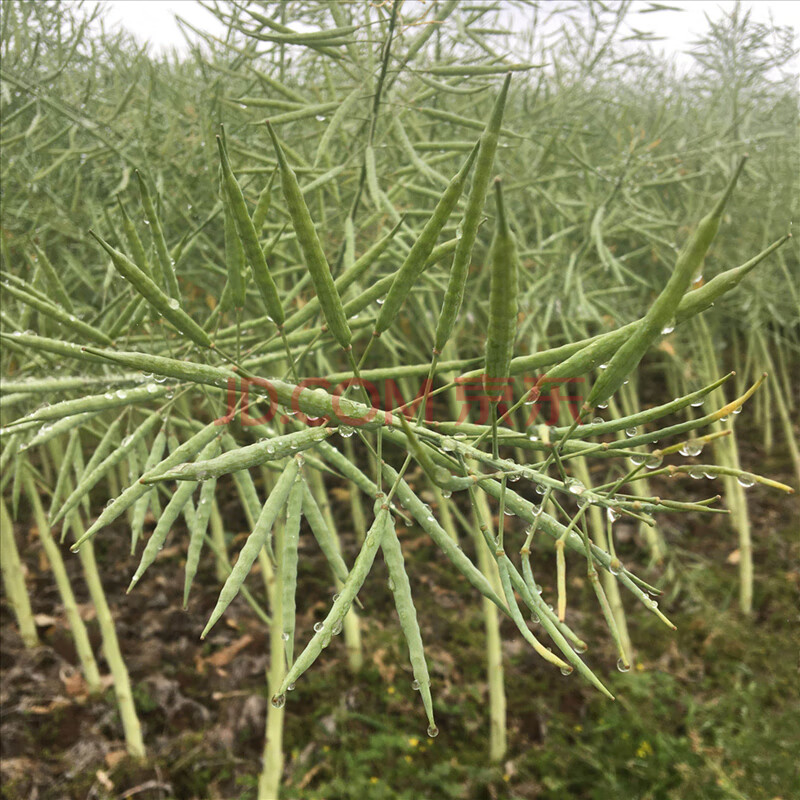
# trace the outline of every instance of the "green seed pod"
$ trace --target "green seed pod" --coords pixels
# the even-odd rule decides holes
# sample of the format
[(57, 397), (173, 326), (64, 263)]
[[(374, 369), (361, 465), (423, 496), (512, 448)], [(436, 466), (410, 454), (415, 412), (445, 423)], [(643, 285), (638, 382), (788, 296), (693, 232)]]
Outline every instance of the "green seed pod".
[(231, 289), (231, 300), (235, 309), (240, 309), (244, 307), (246, 294), (245, 271), (245, 256), (244, 249), (238, 236), (232, 214), (226, 197), (224, 212), (224, 241), (225, 257), (228, 279)]
[(34, 293), (20, 288), (12, 283), (6, 282), (3, 287), (4, 292), (38, 311), (42, 314), (54, 320), (82, 337), (87, 338), (94, 342), (105, 345), (111, 345), (112, 341), (106, 334), (90, 325), (81, 321), (67, 311), (42, 299)]
[(130, 252), (132, 253), (132, 260), (147, 276), (152, 278), (150, 267), (145, 250), (135, 226), (129, 216), (118, 194), (117, 201), (122, 216), (123, 228)]
[(461, 307), (473, 248), (489, 184), (511, 76), (507, 75), (486, 128), (480, 139), (480, 144), (472, 187), (470, 192), (461, 226), (462, 233), (457, 245), (443, 304), (436, 330), (434, 349), (435, 353), (441, 353), (451, 334)]
[(303, 485), (304, 495), (302, 512), (308, 522), (312, 532), (324, 555), (334, 576), (343, 583), (347, 579), (348, 569), (339, 549), (335, 536), (326, 523), (322, 513), (308, 485), (305, 481)]
[[(144, 520), (149, 506), (156, 493), (155, 488), (140, 498), (134, 505), (131, 521), (131, 554), (135, 554), (136, 546), (143, 530)], [(162, 428), (156, 435), (143, 467), (143, 473), (146, 474), (154, 469), (157, 464), (161, 461), (167, 441), (166, 429)]]
[[(335, 288), (340, 294), (345, 292), (347, 288), (364, 275), (367, 271), (384, 252), (393, 239), (400, 226), (397, 224), (390, 232), (371, 247), (334, 281)], [(320, 310), (319, 299), (316, 295), (298, 311), (293, 314), (286, 320), (285, 329), (287, 333), (296, 330), (312, 318)], [(347, 313), (348, 306), (345, 306), (345, 313)]]
[(162, 419), (162, 411), (157, 411), (150, 415), (137, 429), (134, 433), (127, 436), (117, 448), (93, 468), (87, 467), (86, 473), (65, 502), (53, 519), (51, 524), (55, 524), (65, 517), (92, 488), (133, 450), (139, 441), (143, 440)]
[(74, 309), (70, 298), (66, 291), (58, 273), (44, 251), (35, 243), (33, 243), (37, 261), (50, 286), (57, 301), (70, 314), (74, 314)]
[(237, 231), (253, 273), (254, 279), (269, 314), (276, 325), (281, 327), (285, 317), (276, 286), (270, 272), (258, 239), (257, 233), (247, 209), (242, 191), (232, 171), (221, 137), (217, 135), (217, 141), (223, 174), (223, 184)]
[(502, 382), (508, 380), (516, 333), (518, 308), (517, 302), (519, 262), (515, 238), (510, 230), (504, 209), (501, 183), (499, 178), (495, 180), (497, 208), (497, 225), (489, 256), (491, 271), (488, 329), (487, 333), (485, 363), (485, 389), (492, 402), (497, 403), (503, 395)]
[(358, 100), (364, 96), (364, 87), (359, 83), (353, 91), (342, 101), (338, 105), (324, 133), (320, 139), (317, 149), (313, 166), (317, 167), (328, 151), (335, 135), (345, 120), (350, 119), (351, 111), (356, 104)]
[[(183, 509), (190, 501), (191, 497), (197, 486), (197, 482), (187, 483), (179, 484), (161, 515), (144, 549), (140, 562), (127, 590), (128, 593), (133, 589), (149, 566), (154, 562), (166, 539), (167, 535)], [(200, 458), (208, 458), (218, 446), (218, 442), (214, 440), (206, 445), (200, 454)]]
[(679, 255), (669, 281), (641, 321), (634, 335), (627, 339), (617, 351), (590, 391), (585, 404), (588, 409), (609, 398), (622, 384), (625, 379), (636, 366), (663, 329), (674, 317), (695, 273), (702, 264), (706, 253), (718, 231), (723, 211), (746, 161), (743, 156), (722, 196), (709, 214), (702, 219)]
[(283, 529), (283, 540), (281, 544), (279, 563), (279, 583), (281, 590), (281, 612), (284, 646), (288, 665), (293, 659), (296, 618), (296, 597), (299, 538), (304, 481), (299, 471), (290, 491), (288, 499), (286, 523)]
[(293, 226), (315, 289), (324, 316), (331, 333), (342, 348), (349, 349), (352, 338), (339, 294), (336, 288), (320, 241), (295, 175), (288, 163), (282, 148), (270, 124), (266, 123), (273, 142), (280, 168), (283, 194), (292, 219)]
[(299, 469), (296, 459), (291, 459), (284, 470), (261, 509), (252, 531), (240, 552), (236, 562), (220, 593), (219, 599), (201, 636), (204, 639), (208, 633), (237, 595), (260, 551), (265, 545), (275, 522), (283, 511)]
[(174, 271), (174, 266), (166, 242), (163, 230), (147, 185), (138, 170), (135, 170), (145, 215), (150, 227), (153, 241), (156, 251), (158, 264), (160, 265), (162, 282), (167, 293), (172, 299), (180, 302), (180, 291)]
[[(216, 479), (211, 479), (202, 484), (196, 513), (193, 522), (190, 526), (190, 534), (185, 571), (183, 606), (187, 607), (192, 583), (197, 571), (202, 548), (208, 526), (213, 505), (216, 486)], [(218, 448), (215, 448), (210, 455), (214, 456)]]
[(218, 477), (272, 461), (276, 461), (315, 446), (319, 442), (329, 437), (334, 433), (334, 429), (323, 427), (314, 427), (264, 440), (251, 445), (243, 446), (212, 459), (187, 463), (176, 469), (156, 475), (144, 482), (152, 482), (169, 480), (188, 481), (195, 481)]
[[(457, 544), (438, 523), (430, 510), (411, 489), (405, 481), (401, 479), (397, 486), (396, 494), (403, 507), (408, 511), (459, 571), (477, 591), (492, 602), (504, 613), (508, 613), (505, 605), (494, 590), (487, 579), (464, 553)], [(389, 465), (383, 464), (383, 474), (387, 481), (393, 484), (397, 481), (398, 473)]]
[(382, 550), (388, 573), (391, 588), (402, 631), (407, 644), (416, 686), (419, 690), (430, 726), (435, 729), (435, 724), (430, 686), (430, 678), (415, 606), (407, 573), (401, 546), (397, 536), (393, 519), (389, 513), (386, 518), (386, 530), (381, 543)]
[(330, 641), (334, 631), (342, 625), (344, 618), (369, 572), (386, 531), (386, 519), (389, 508), (381, 507), (366, 537), (352, 569), (324, 621), (315, 626), (315, 632), (308, 644), (289, 669), (272, 703), (275, 703), (283, 696), (291, 684), (310, 667)]
[(374, 335), (379, 335), (390, 327), (406, 298), (424, 270), (442, 229), (447, 222), (460, 197), (469, 172), (477, 156), (479, 146), (477, 143), (459, 171), (453, 178), (438, 202), (432, 214), (397, 273), (383, 305), (375, 325)]
[(271, 193), (273, 182), (277, 171), (273, 171), (266, 186), (259, 195), (252, 217), (253, 226), (257, 234), (261, 232), (267, 217), (271, 204)]
[[(140, 479), (121, 493), (114, 501), (105, 508), (97, 519), (83, 535), (72, 545), (71, 550), (76, 553), (82, 544), (123, 513), (140, 498), (151, 491), (149, 485), (142, 483)], [(219, 426), (212, 422), (200, 430), (172, 452), (154, 468), (142, 478), (151, 477), (161, 471), (166, 471), (194, 456), (221, 432)]]
[(93, 232), (89, 232), (107, 252), (111, 258), (115, 268), (163, 317), (198, 345), (208, 348), (212, 346), (208, 336), (180, 306), (177, 299), (168, 297), (159, 287), (126, 256), (114, 248)]

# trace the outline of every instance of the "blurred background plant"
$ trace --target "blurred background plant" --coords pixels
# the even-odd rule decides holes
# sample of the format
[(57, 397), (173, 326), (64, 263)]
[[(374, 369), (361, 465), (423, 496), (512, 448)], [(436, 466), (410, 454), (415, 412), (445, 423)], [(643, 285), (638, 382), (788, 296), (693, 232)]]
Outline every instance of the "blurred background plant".
[[(36, 641), (30, 598), (6, 565), (20, 559), (10, 517), (35, 527), (53, 573), (90, 696), (104, 686), (75, 598), (77, 574), (56, 538), (78, 540), (103, 506), (211, 418), (208, 392), (97, 358), (75, 346), (114, 343), (118, 349), (219, 364), (174, 337), (86, 232), (91, 228), (156, 278), (175, 272), (178, 306), (212, 334), (217, 347), (259, 374), (283, 377), (291, 365), (251, 280), (240, 309), (229, 281), (237, 228), (226, 227), (215, 136), (224, 122), (227, 152), (287, 314), (288, 353), (299, 374), (346, 380), (351, 364), (324, 332), (264, 121), (270, 118), (298, 180), (335, 279), (347, 274), (381, 237), (393, 237), (341, 294), (360, 356), (393, 276), (488, 120), (505, 71), (514, 70), (491, 173), (503, 175), (506, 206), (521, 258), (515, 355), (524, 356), (601, 334), (641, 318), (665, 283), (691, 227), (708, 211), (743, 152), (750, 156), (693, 289), (751, 258), (790, 231), (797, 202), (798, 116), (794, 34), (789, 27), (755, 23), (739, 5), (709, 23), (690, 51), (698, 66), (687, 77), (655, 55), (645, 35), (628, 35), (631, 3), (206, 3), (226, 31), (222, 37), (185, 27), (190, 54), (153, 56), (124, 33), (105, 30), (102, 10), (82, 3), (4, 2), (0, 74), (3, 300), (2, 487), (4, 585), (27, 645)], [(514, 641), (515, 631), (489, 600), (465, 613), (476, 597), (443, 575), (418, 527), (402, 539), (412, 587), (430, 593), (419, 613), (449, 760), (409, 720), (408, 699), (395, 701), (378, 679), (396, 674), (376, 652), (404, 665), (407, 656), (395, 630), (350, 611), (345, 622), (347, 671), (306, 674), (281, 747), (284, 709), (269, 705), (261, 786), (247, 785), (258, 766), (240, 764), (177, 796), (209, 796), (238, 781), (243, 796), (276, 797), (282, 778), (286, 797), (549, 796), (790, 797), (797, 688), (780, 653), (793, 647), (784, 621), (791, 608), (794, 497), (776, 510), (741, 469), (800, 484), (796, 420), (800, 272), (796, 240), (789, 240), (701, 317), (677, 318), (600, 417), (619, 419), (698, 390), (735, 368), (737, 376), (676, 416), (678, 422), (721, 408), (767, 372), (770, 377), (748, 404), (706, 430), (728, 434), (710, 444), (692, 440), (680, 453), (702, 486), (721, 473), (729, 518), (658, 517), (655, 528), (631, 516), (616, 526), (620, 559), (667, 593), (660, 603), (688, 623), (675, 642), (625, 610), (613, 574), (602, 573), (622, 647), (636, 667), (613, 681), (614, 707), (572, 684), (562, 689)], [(276, 478), (266, 465), (221, 480), (166, 517), (208, 544), (200, 566), (199, 634), (244, 530), (253, 528)], [(427, 370), (450, 258), (428, 265), (394, 323), (373, 347), (364, 375), (396, 374), (404, 398), (414, 397)], [(303, 469), (327, 529), (350, 565), (373, 518), (369, 504), (355, 488), (374, 468), (362, 443), (346, 438)], [(103, 557), (95, 565), (90, 541), (78, 552), (102, 636), (102, 668), (111, 672), (127, 751), (142, 756), (153, 711), (132, 688), (102, 583), (116, 587), (103, 540), (124, 535), (113, 528), (95, 540)], [(474, 249), (465, 302), (436, 374), (438, 387), (483, 363), (495, 209), (487, 204)], [(495, 561), (476, 533), (503, 521), (495, 503), (460, 503), (421, 470), (408, 480), (502, 596)], [(260, 623), (279, 606), (273, 566), (262, 548), (240, 612)], [(135, 541), (169, 510), (173, 491), (160, 482), (126, 512)], [(594, 647), (602, 626), (588, 612), (590, 583), (570, 565), (570, 621)], [(571, 471), (588, 489), (626, 475), (604, 460), (570, 459)], [(656, 469), (634, 485), (643, 498), (694, 499)], [(341, 591), (342, 580), (307, 553), (298, 576), (321, 591)], [(538, 538), (545, 596), (556, 598), (554, 547)], [(458, 246), (467, 191), (441, 231), (440, 247)], [(595, 505), (587, 513), (592, 541), (607, 549), (606, 519)], [(171, 414), (168, 441), (154, 425), (130, 440), (156, 408)], [(242, 440), (292, 431), (292, 419), (236, 434)], [(56, 511), (78, 485), (86, 492), (50, 534)], [(455, 420), (461, 398), (452, 387), (436, 403)], [(270, 659), (269, 696), (285, 676), (281, 657)], [(48, 419), (47, 405), (83, 397), (83, 404)], [(118, 787), (144, 767), (122, 766), (112, 776)], [(373, 576), (361, 594), (383, 612)], [(283, 652), (281, 630), (272, 625), (268, 650)], [(285, 538), (289, 520), (275, 524), (276, 543)], [(527, 405), (510, 418), (524, 431)], [(740, 571), (735, 590), (724, 558)], [(686, 540), (710, 529), (715, 542)], [(596, 650), (613, 665), (617, 647)], [(118, 618), (125, 604), (106, 591)], [(23, 562), (38, 550), (22, 542)], [(546, 513), (560, 513), (548, 494)]]

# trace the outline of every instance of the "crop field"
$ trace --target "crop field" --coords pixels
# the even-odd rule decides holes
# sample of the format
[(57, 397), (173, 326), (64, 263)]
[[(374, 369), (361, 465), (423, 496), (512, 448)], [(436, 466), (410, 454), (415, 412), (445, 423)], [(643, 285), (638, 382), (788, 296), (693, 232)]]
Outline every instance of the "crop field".
[(0, 7), (0, 517), (3, 592), (0, 607), (0, 796), (11, 799), (430, 800), (788, 800), (798, 796), (800, 736), (797, 631), (800, 585), (800, 249), (791, 227), (799, 205), (798, 74), (794, 31), (780, 20), (759, 24), (739, 5), (717, 9), (691, 47), (692, 69), (678, 69), (637, 26), (642, 16), (672, 13), (665, 4), (550, 0), (207, 0), (215, 33), (181, 22), (187, 49), (159, 55), (110, 25), (96, 3), (5, 0)]

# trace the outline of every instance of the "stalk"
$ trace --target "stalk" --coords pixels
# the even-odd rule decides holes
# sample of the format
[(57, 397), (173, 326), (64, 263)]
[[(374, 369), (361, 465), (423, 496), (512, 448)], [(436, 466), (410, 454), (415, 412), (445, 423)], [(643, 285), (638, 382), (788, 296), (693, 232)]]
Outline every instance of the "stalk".
[(15, 613), (21, 637), (26, 647), (33, 648), (40, 644), (25, 582), (23, 568), (14, 536), (13, 523), (9, 515), (4, 501), (0, 496), (0, 567), (7, 596)]
[(53, 537), (35, 485), (29, 469), (24, 468), (22, 478), (23, 486), (31, 507), (42, 545), (52, 570), (71, 630), (77, 653), (90, 694), (100, 694), (103, 690), (99, 669), (92, 650), (86, 626), (80, 616), (67, 572), (58, 546)]

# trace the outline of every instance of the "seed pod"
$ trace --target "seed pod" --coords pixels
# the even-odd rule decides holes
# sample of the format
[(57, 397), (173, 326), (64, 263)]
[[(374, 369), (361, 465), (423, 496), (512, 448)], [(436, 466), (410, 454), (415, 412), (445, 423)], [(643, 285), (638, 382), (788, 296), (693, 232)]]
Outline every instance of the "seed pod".
[(408, 647), (415, 683), (419, 690), (430, 726), (436, 728), (435, 724), (430, 686), (430, 678), (415, 606), (407, 573), (401, 546), (397, 536), (393, 519), (389, 513), (386, 519), (386, 530), (381, 543), (382, 550), (388, 573), (392, 592), (402, 631)]
[(359, 83), (353, 91), (339, 104), (319, 142), (317, 149), (313, 166), (317, 167), (329, 148), (334, 136), (338, 131), (344, 121), (350, 118), (351, 109), (355, 106), (356, 102), (364, 95), (364, 87)]
[(458, 242), (436, 331), (434, 347), (435, 352), (441, 353), (451, 334), (461, 307), (473, 248), (489, 184), (511, 76), (508, 74), (495, 104), (491, 117), (481, 138), (472, 187), (470, 192), (461, 226), (462, 233)]
[(510, 230), (504, 209), (501, 182), (498, 177), (495, 181), (497, 208), (497, 225), (489, 256), (491, 267), (489, 318), (486, 345), (484, 385), (486, 392), (492, 402), (497, 403), (503, 395), (502, 382), (508, 380), (516, 333), (518, 308), (517, 302), (519, 262), (515, 238)]
[(324, 621), (315, 626), (315, 632), (308, 644), (289, 669), (277, 693), (278, 697), (284, 695), (289, 686), (310, 667), (331, 639), (334, 630), (338, 629), (370, 570), (386, 530), (386, 518), (388, 514), (388, 507), (381, 507), (366, 537), (352, 569)]
[(70, 314), (74, 313), (74, 309), (70, 298), (66, 291), (58, 273), (44, 251), (35, 243), (32, 244), (35, 251), (38, 263), (41, 268), (51, 288), (58, 303)]
[(97, 414), (97, 410), (83, 413), (75, 414), (64, 418), (50, 424), (43, 425), (39, 432), (25, 444), (19, 447), (19, 451), (23, 452), (37, 446), (44, 445), (47, 441), (82, 425)]
[[(150, 491), (149, 485), (142, 483), (140, 479), (122, 492), (112, 503), (105, 508), (97, 519), (83, 535), (72, 545), (71, 550), (75, 553), (82, 544), (123, 513), (139, 499)], [(194, 456), (219, 434), (220, 428), (213, 421), (203, 428), (181, 445), (143, 477), (149, 477), (161, 471), (166, 471)]]
[(314, 285), (324, 317), (331, 333), (342, 348), (349, 349), (351, 340), (351, 334), (339, 294), (336, 288), (320, 241), (295, 175), (288, 163), (282, 148), (270, 124), (266, 124), (276, 152), (281, 173), (282, 190), (292, 221), (295, 232)]
[(51, 497), (50, 512), (49, 517), (52, 518), (53, 514), (53, 509), (57, 508), (69, 484), (70, 469), (69, 467), (73, 462), (75, 456), (75, 452), (80, 443), (79, 437), (77, 429), (73, 429), (70, 434), (61, 464), (55, 488)]
[(463, 77), (476, 76), (484, 76), (522, 71), (526, 71), (544, 66), (540, 64), (515, 64), (511, 65), (501, 64), (496, 66), (490, 65), (455, 65), (433, 66), (428, 67), (425, 71), (430, 74), (441, 76), (459, 76)]
[(108, 253), (117, 271), (168, 321), (197, 344), (207, 348), (212, 346), (208, 336), (180, 306), (177, 299), (168, 297), (160, 288), (125, 255), (111, 246), (91, 230), (89, 232)]
[(334, 433), (334, 429), (323, 427), (314, 427), (264, 440), (251, 445), (243, 446), (212, 459), (187, 463), (172, 471), (161, 473), (144, 482), (153, 482), (170, 480), (187, 481), (206, 480), (242, 470), (272, 461), (276, 461), (314, 446)]
[(140, 173), (135, 170), (145, 215), (149, 224), (153, 241), (156, 251), (158, 263), (160, 267), (162, 282), (167, 293), (172, 299), (179, 302), (180, 298), (180, 291), (174, 271), (174, 266), (167, 247), (164, 233), (148, 188)]
[[(170, 501), (164, 509), (144, 549), (140, 562), (127, 590), (127, 593), (131, 591), (141, 578), (146, 570), (153, 562), (162, 548), (167, 535), (181, 512), (190, 500), (197, 485), (196, 482), (180, 484), (172, 495)], [(219, 443), (215, 440), (207, 444), (200, 454), (200, 458), (206, 458), (211, 455)]]
[(264, 546), (275, 522), (283, 510), (299, 469), (296, 459), (291, 459), (284, 470), (261, 509), (252, 531), (240, 552), (237, 560), (220, 593), (219, 599), (201, 636), (205, 638), (209, 631), (218, 620), (238, 593), (260, 551)]
[[(503, 613), (508, 613), (504, 603), (496, 593), (487, 579), (439, 524), (429, 509), (411, 489), (405, 481), (401, 479), (397, 487), (396, 493), (400, 502), (474, 588), (498, 607)], [(393, 485), (399, 474), (387, 464), (383, 464), (383, 472), (385, 479)]]
[[(213, 505), (216, 486), (216, 479), (211, 479), (202, 484), (196, 513), (193, 522), (190, 526), (190, 534), (185, 571), (183, 606), (187, 607), (192, 582), (197, 571), (200, 555), (208, 526)], [(216, 451), (212, 451), (212, 458)]]
[(150, 267), (144, 248), (135, 226), (129, 216), (118, 194), (117, 201), (122, 216), (123, 228), (130, 252), (132, 253), (132, 260), (147, 276), (152, 278)]
[(296, 621), (296, 597), (299, 538), (304, 481), (299, 470), (288, 497), (286, 524), (283, 529), (283, 539), (280, 550), (279, 569), (279, 578), (281, 590), (281, 613), (284, 645), (287, 664), (292, 664)]
[(111, 345), (112, 341), (105, 333), (80, 320), (65, 310), (42, 299), (34, 293), (20, 288), (12, 283), (6, 282), (3, 287), (3, 291), (50, 318), (82, 337), (103, 345)]
[(234, 220), (226, 197), (224, 212), (224, 244), (226, 268), (231, 292), (231, 300), (235, 309), (240, 309), (244, 307), (246, 294), (245, 271), (245, 255), (243, 247), (236, 231)]
[(134, 433), (127, 436), (117, 448), (109, 455), (92, 468), (87, 467), (86, 473), (54, 517), (51, 524), (55, 524), (65, 517), (94, 486), (132, 451), (138, 441), (143, 440), (162, 419), (162, 411), (157, 411), (150, 415), (137, 429)]
[(348, 569), (339, 549), (335, 536), (326, 523), (321, 511), (308, 485), (305, 481), (303, 485), (304, 495), (302, 512), (308, 522), (312, 532), (324, 555), (334, 576), (343, 583), (347, 579)]
[(88, 412), (96, 412), (131, 405), (135, 405), (147, 400), (160, 398), (174, 390), (173, 386), (146, 385), (130, 389), (119, 389), (115, 391), (108, 391), (101, 395), (92, 395), (72, 400), (63, 401), (38, 409), (19, 421), (37, 420), (41, 421), (58, 419)]
[[(143, 530), (144, 520), (148, 507), (157, 490), (153, 489), (134, 503), (131, 521), (131, 555), (135, 553), (137, 542)], [(149, 453), (144, 463), (143, 473), (147, 474), (161, 461), (167, 441), (166, 429), (162, 428), (155, 436)]]
[[(383, 253), (391, 242), (399, 228), (399, 223), (390, 232), (371, 247), (334, 281), (334, 285), (339, 293), (343, 293), (368, 270)], [(287, 333), (296, 330), (313, 317), (319, 310), (319, 298), (315, 296), (310, 299), (301, 309), (293, 314), (286, 320), (285, 329)], [(344, 306), (346, 314), (348, 306)]]
[(586, 400), (585, 407), (590, 408), (607, 399), (620, 387), (627, 376), (637, 365), (654, 340), (660, 335), (663, 328), (674, 317), (695, 273), (702, 264), (706, 253), (718, 231), (723, 211), (746, 161), (744, 156), (740, 161), (722, 196), (709, 214), (703, 218), (678, 257), (672, 275), (664, 288), (637, 327), (636, 333), (623, 343), (593, 386)]
[(271, 204), (271, 191), (276, 171), (273, 171), (266, 186), (259, 195), (252, 217), (253, 226), (257, 235), (261, 232), (267, 217)]
[(374, 335), (379, 335), (390, 327), (406, 298), (424, 270), (442, 229), (447, 222), (460, 197), (469, 172), (477, 156), (479, 146), (477, 143), (459, 171), (452, 179), (437, 204), (432, 214), (397, 273), (382, 307), (375, 325)]
[(278, 294), (277, 288), (272, 277), (258, 239), (257, 233), (247, 209), (242, 191), (232, 171), (221, 137), (217, 135), (217, 141), (223, 174), (223, 184), (237, 231), (252, 271), (254, 279), (267, 309), (274, 323), (280, 327), (284, 321), (284, 312)]

